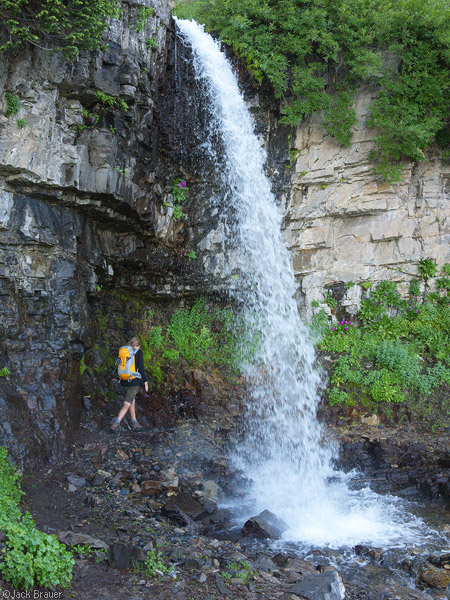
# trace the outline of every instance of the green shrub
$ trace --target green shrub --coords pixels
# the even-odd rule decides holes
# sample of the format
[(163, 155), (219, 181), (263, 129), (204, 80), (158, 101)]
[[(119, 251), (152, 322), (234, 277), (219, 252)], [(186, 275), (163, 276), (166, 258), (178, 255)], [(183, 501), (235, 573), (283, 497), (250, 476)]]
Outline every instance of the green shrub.
[(236, 54), (244, 59), (256, 83), (269, 81), (277, 98), (283, 98), (284, 124), (294, 126), (312, 112), (323, 111), (324, 127), (340, 144), (348, 145), (356, 119), (353, 106), (355, 90), (365, 83), (377, 88), (378, 94), (369, 109), (368, 126), (379, 130), (371, 157), (375, 164), (375, 170), (389, 180), (400, 179), (402, 169), (400, 161), (407, 159), (413, 161), (423, 160), (425, 152), (437, 138), (444, 154), (449, 151), (448, 117), (450, 106), (450, 4), (441, 0), (398, 0), (394, 2), (367, 0), (336, 0), (332, 2), (317, 0), (285, 0), (278, 2), (247, 0), (196, 0), (188, 3), (179, 3), (175, 10), (178, 16), (195, 19), (233, 48)]
[[(248, 355), (254, 352), (257, 337), (246, 334), (243, 320), (230, 310), (211, 307), (205, 299), (199, 299), (190, 307), (176, 309), (168, 322), (164, 325), (151, 325), (145, 334), (140, 336), (146, 370), (161, 383), (163, 376), (162, 369), (165, 364), (182, 360), (191, 366), (227, 366), (235, 370)], [(149, 311), (147, 322), (151, 322), (154, 316), (153, 311)]]
[(69, 59), (77, 56), (80, 50), (91, 50), (99, 47), (102, 33), (106, 29), (109, 19), (118, 17), (118, 4), (116, 0), (68, 0), (64, 3), (59, 0), (48, 0), (44, 3), (30, 0), (3, 0), (1, 4), (2, 8), (2, 23), (0, 29), (0, 52), (14, 49), (25, 43), (31, 44), (43, 49), (62, 51)]
[(7, 104), (7, 109), (5, 115), (6, 117), (15, 116), (20, 110), (21, 106), (21, 102), (18, 96), (14, 95), (9, 92), (5, 92), (5, 97)]
[[(358, 403), (373, 410), (378, 407), (385, 412), (385, 405), (405, 403), (411, 408), (419, 408), (423, 412), (427, 410), (426, 399), (438, 385), (450, 382), (450, 308), (447, 296), (428, 294), (424, 301), (419, 302), (414, 294), (410, 300), (402, 300), (394, 282), (380, 282), (372, 292), (362, 300), (358, 317), (359, 325), (345, 319), (330, 325), (322, 321), (322, 327), (312, 326), (321, 336), (317, 344), (319, 350), (335, 353), (335, 359), (330, 370), (330, 378), (327, 394), (330, 405), (341, 404), (351, 406)], [(447, 294), (448, 290), (445, 283), (439, 287)]]
[(70, 587), (74, 562), (72, 555), (55, 537), (37, 530), (33, 520), (29, 513), (22, 514), (19, 507), (20, 498), (23, 494), (20, 488), (20, 475), (10, 461), (5, 448), (0, 447), (0, 530), (6, 535), (5, 546), (0, 556), (0, 569), (4, 580), (14, 586), (29, 589), (35, 585), (51, 588), (58, 585), (65, 587)]

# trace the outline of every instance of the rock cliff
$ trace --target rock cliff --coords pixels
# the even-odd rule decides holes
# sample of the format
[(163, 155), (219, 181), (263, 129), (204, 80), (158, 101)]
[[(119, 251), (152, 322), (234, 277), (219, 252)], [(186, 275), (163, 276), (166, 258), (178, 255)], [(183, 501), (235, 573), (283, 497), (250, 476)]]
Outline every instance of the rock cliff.
[(342, 147), (325, 134), (318, 115), (311, 116), (298, 127), (290, 148), (294, 158), (291, 193), (286, 207), (285, 238), (290, 249), (295, 273), (300, 283), (300, 304), (303, 312), (310, 316), (312, 311), (311, 304), (313, 300), (322, 301), (328, 292), (352, 315), (358, 310), (362, 290), (360, 286), (351, 284), (369, 280), (375, 282), (385, 279), (397, 281), (406, 293), (408, 281), (417, 276), (417, 264), (420, 259), (431, 257), (441, 266), (450, 260), (450, 163), (440, 161), (431, 151), (425, 162), (404, 165), (402, 182), (389, 184), (373, 173), (373, 166), (368, 157), (376, 132), (366, 127), (368, 108), (373, 96), (373, 90), (360, 90), (356, 103), (359, 124), (353, 136), (350, 148)]
[[(143, 307), (135, 298), (175, 298), (185, 292), (184, 274), (190, 268), (180, 247), (187, 240), (184, 225), (173, 221), (170, 192), (173, 179), (181, 174), (174, 147), (174, 28), (169, 6), (164, 2), (149, 0), (145, 4), (153, 10), (141, 29), (137, 25), (140, 3), (125, 0), (120, 19), (112, 21), (103, 38), (104, 45), (99, 52), (83, 52), (75, 62), (67, 62), (61, 55), (24, 47), (16, 56), (3, 57), (0, 68), (0, 320), (1, 324), (0, 367), (7, 366), (12, 375), (0, 378), (0, 438), (20, 464), (56, 455), (78, 425), (81, 406), (80, 366), (84, 368), (84, 355), (100, 365), (93, 377), (108, 371), (109, 338), (112, 316), (116, 316), (113, 346), (134, 330), (133, 319), (142, 316)], [(20, 110), (16, 115), (7, 117), (7, 95), (20, 99)]]

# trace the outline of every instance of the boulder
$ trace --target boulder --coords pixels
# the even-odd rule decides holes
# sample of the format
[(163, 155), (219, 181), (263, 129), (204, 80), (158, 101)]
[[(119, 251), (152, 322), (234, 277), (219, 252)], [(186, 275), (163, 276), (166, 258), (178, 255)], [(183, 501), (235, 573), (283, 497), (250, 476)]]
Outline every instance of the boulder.
[(95, 549), (102, 549), (107, 550), (108, 546), (105, 542), (86, 534), (81, 533), (77, 533), (70, 531), (60, 531), (57, 535), (57, 539), (62, 543), (68, 546), (77, 545), (88, 545)]
[(110, 565), (115, 568), (124, 569), (134, 568), (139, 563), (143, 564), (145, 562), (147, 554), (144, 550), (135, 546), (119, 542), (111, 545), (108, 552), (108, 560)]
[(420, 581), (424, 582), (429, 586), (434, 588), (443, 590), (447, 589), (450, 584), (450, 572), (446, 569), (442, 569), (430, 567), (426, 567), (420, 572), (419, 577)]
[(274, 514), (267, 510), (265, 510), (258, 515), (247, 520), (242, 529), (242, 536), (254, 535), (255, 537), (264, 538), (279, 539), (288, 528), (286, 524)]
[(337, 571), (315, 574), (306, 576), (304, 580), (286, 588), (289, 593), (298, 595), (309, 600), (344, 600), (345, 596), (345, 589), (341, 577)]
[(198, 502), (192, 498), (187, 494), (182, 493), (172, 497), (165, 505), (161, 511), (166, 515), (179, 521), (180, 514), (185, 515), (191, 519), (195, 520), (202, 516), (205, 512), (205, 508)]

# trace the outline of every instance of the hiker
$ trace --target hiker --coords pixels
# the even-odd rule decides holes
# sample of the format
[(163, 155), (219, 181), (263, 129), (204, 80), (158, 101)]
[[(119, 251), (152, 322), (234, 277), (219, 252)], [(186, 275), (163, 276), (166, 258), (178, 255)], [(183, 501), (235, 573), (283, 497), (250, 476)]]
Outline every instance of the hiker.
[(140, 348), (140, 341), (137, 337), (133, 337), (126, 346), (119, 349), (119, 358), (120, 362), (118, 370), (121, 385), (125, 390), (125, 397), (123, 405), (118, 415), (114, 420), (110, 428), (111, 433), (116, 432), (122, 420), (128, 411), (131, 418), (131, 429), (134, 431), (141, 430), (142, 426), (137, 422), (135, 410), (135, 398), (142, 384), (148, 393), (148, 384), (143, 362), (143, 354)]

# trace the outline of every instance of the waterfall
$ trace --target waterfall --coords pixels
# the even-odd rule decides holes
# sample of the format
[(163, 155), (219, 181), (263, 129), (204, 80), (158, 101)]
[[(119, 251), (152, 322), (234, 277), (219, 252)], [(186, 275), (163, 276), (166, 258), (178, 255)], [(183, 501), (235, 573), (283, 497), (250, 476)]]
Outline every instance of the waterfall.
[[(220, 140), (224, 157), (218, 161), (217, 175), (222, 193), (220, 209), (232, 250), (228, 256), (232, 294), (244, 309), (247, 328), (258, 340), (256, 352), (243, 367), (250, 383), (252, 396), (245, 419), (246, 428), (243, 442), (235, 449), (231, 460), (244, 472), (248, 485), (236, 511), (242, 519), (268, 508), (289, 525), (285, 539), (313, 546), (349, 546), (361, 543), (395, 545), (413, 542), (417, 537), (421, 522), (405, 512), (397, 498), (381, 498), (368, 489), (351, 489), (351, 476), (333, 470), (332, 459), (335, 449), (316, 418), (320, 377), (314, 367), (315, 351), (307, 329), (300, 319), (295, 298), (297, 289), (289, 254), (281, 235), (282, 217), (264, 169), (266, 154), (254, 133), (251, 116), (242, 97), (230, 64), (216, 42), (194, 21), (177, 20), (181, 38), (192, 50), (195, 74), (210, 105), (211, 116), (205, 136), (205, 145), (210, 140)], [(209, 155), (214, 161), (214, 146), (211, 141)]]

